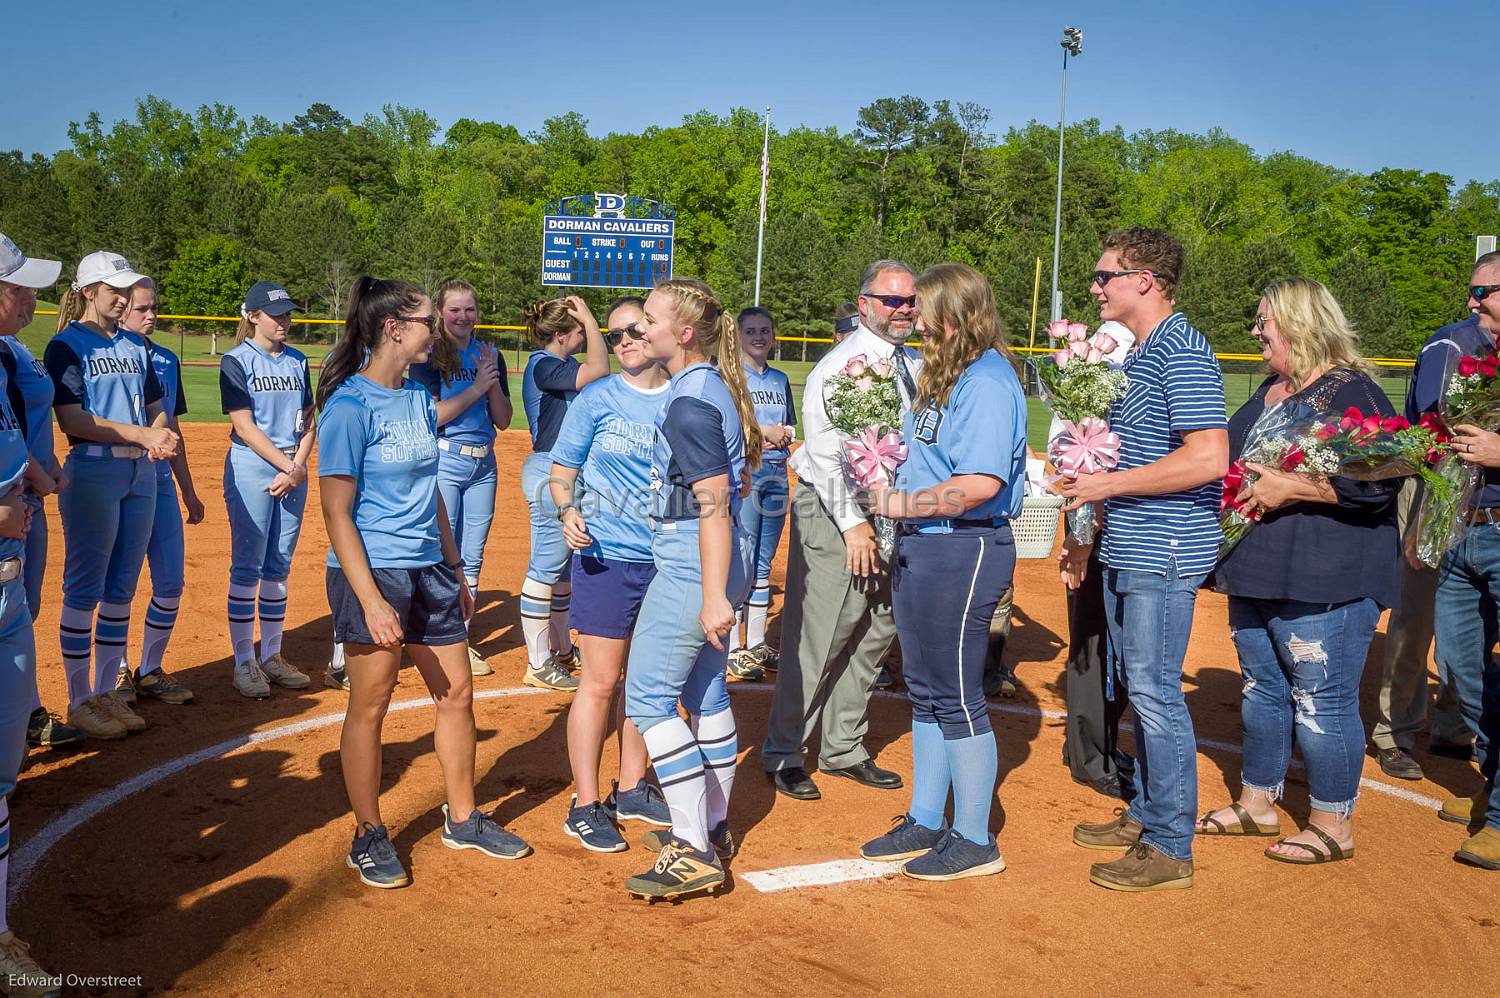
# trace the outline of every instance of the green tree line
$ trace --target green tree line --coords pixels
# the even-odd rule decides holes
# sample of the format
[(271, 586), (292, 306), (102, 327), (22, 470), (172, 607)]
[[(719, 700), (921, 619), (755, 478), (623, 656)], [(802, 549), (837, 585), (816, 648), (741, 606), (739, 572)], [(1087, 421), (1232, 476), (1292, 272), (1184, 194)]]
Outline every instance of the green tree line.
[[(149, 95), (137, 103), (134, 118), (106, 126), (97, 113), (69, 126), (70, 147), (53, 155), (0, 153), (0, 229), (33, 254), (73, 261), (93, 249), (110, 248), (161, 279), (163, 304), (176, 313), (232, 314), (248, 284), (265, 276), (284, 282), (315, 316), (340, 317), (352, 276), (365, 271), (433, 285), (450, 276), (472, 281), (489, 320), (514, 323), (525, 301), (547, 294), (540, 285), (541, 215), (549, 199), (594, 191), (630, 193), (663, 201), (677, 209), (676, 273), (707, 279), (733, 307), (749, 303), (753, 289), (762, 123), (753, 111), (702, 112), (634, 134), (595, 135), (577, 112), (550, 118), (533, 134), (503, 123), (459, 120), (444, 132), (426, 112), (393, 105), (356, 123), (321, 102), (284, 124), (215, 104), (188, 111)], [(1475, 235), (1500, 232), (1500, 181), (1456, 183), (1447, 175), (1393, 167), (1364, 175), (1282, 151), (1262, 156), (1223, 132), (1123, 131), (1086, 120), (1067, 128), (1062, 269), (1065, 315), (1087, 320), (1097, 315), (1087, 290), (1100, 235), (1121, 224), (1163, 226), (1182, 240), (1190, 254), (1179, 300), (1220, 351), (1253, 350), (1247, 331), (1260, 289), (1273, 279), (1301, 275), (1327, 281), (1356, 322), (1371, 356), (1409, 356), (1432, 329), (1461, 316)], [(1024, 343), (1030, 322), (1035, 260), (1050, 260), (1057, 130), (1034, 121), (996, 134), (990, 111), (977, 103), (882, 97), (859, 110), (855, 130), (799, 127), (771, 134), (772, 171), (762, 296), (784, 335), (825, 335), (833, 308), (853, 296), (863, 263), (889, 254), (921, 267), (944, 259), (971, 263), (992, 278), (1011, 339)], [(1044, 272), (1041, 291), (1043, 321), (1050, 280)], [(610, 294), (589, 293), (596, 307)]]

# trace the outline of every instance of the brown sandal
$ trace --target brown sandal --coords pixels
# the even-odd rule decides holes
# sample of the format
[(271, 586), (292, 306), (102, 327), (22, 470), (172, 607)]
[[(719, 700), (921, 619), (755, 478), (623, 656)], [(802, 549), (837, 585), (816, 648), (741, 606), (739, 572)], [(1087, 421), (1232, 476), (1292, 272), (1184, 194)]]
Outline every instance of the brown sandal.
[(1265, 827), (1260, 826), (1243, 806), (1234, 801), (1228, 806), (1239, 822), (1238, 826), (1231, 827), (1207, 814), (1199, 819), (1196, 834), (1203, 836), (1224, 836), (1273, 837), (1280, 834), (1279, 823), (1275, 826)]
[[(1355, 850), (1351, 846), (1347, 851), (1341, 847), (1338, 842), (1321, 829), (1310, 824), (1305, 830), (1313, 833), (1328, 849), (1328, 853), (1320, 853), (1308, 843), (1289, 843), (1284, 838), (1265, 850), (1266, 857), (1272, 860), (1293, 865), (1316, 865), (1353, 859)], [(1285, 844), (1304, 850), (1310, 855), (1306, 858), (1291, 857), (1274, 851), (1275, 846)]]

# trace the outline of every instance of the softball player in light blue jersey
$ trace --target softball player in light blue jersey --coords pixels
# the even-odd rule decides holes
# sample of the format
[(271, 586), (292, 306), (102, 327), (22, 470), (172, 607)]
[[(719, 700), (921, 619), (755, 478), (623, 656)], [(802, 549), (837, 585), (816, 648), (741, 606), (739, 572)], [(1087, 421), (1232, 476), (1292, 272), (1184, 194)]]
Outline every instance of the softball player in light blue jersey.
[[(55, 456), (52, 423), (53, 385), (46, 369), (15, 334), (34, 317), (35, 290), (0, 280), (0, 288), (13, 303), (9, 312), (0, 310), (0, 349), (6, 350), (3, 363), (8, 377), (12, 410), (24, 423), (28, 448), (32, 459), (26, 475), (25, 500), (31, 509), (24, 562), (25, 592), (33, 624), (41, 608), (41, 592), (45, 573), (48, 535), (43, 497), (57, 493), (67, 480)], [(41, 705), (39, 691), (33, 690), (32, 712), (27, 727), (27, 743), (32, 746), (54, 748), (76, 744), (83, 736)], [(0, 236), (0, 259), (15, 245)]]
[(58, 504), (66, 543), (59, 636), (70, 696), (68, 723), (93, 737), (111, 739), (145, 728), (145, 721), (131, 710), (114, 688), (128, 638), (130, 610), (154, 519), (157, 478), (152, 461), (168, 459), (177, 453), (178, 436), (169, 426), (161, 389), (142, 338), (119, 327), (131, 287), (144, 279), (119, 255), (99, 251), (81, 260), (74, 283), (59, 306), (58, 331), (44, 351), (44, 364), (53, 380), (57, 421), (72, 446), (64, 469), (70, 485), (60, 493)]
[[(61, 990), (44, 985), (22, 988), (20, 983), (58, 980), (44, 971), (8, 926), (6, 908), (11, 832), (8, 801), (15, 786), (31, 727), (28, 721), (36, 690), (33, 620), (22, 562), (29, 532), (26, 524), (36, 508), (25, 502), (19, 484), (37, 459), (29, 454), (32, 422), (20, 426), (26, 402), (19, 411), (7, 404), (14, 394), (0, 391), (0, 425), (15, 429), (0, 429), (0, 980), (7, 981), (9, 993), (58, 994)], [(0, 234), (0, 335), (8, 345), (19, 343), (13, 337), (35, 317), (36, 289), (54, 286), (61, 268), (59, 262), (29, 259), (7, 238)], [(50, 412), (42, 409), (38, 423), (44, 423), (51, 434)]]
[[(746, 385), (736, 323), (701, 281), (672, 280), (657, 286), (646, 300), (641, 321), (647, 357), (661, 363), (672, 377), (667, 399), (656, 418), (651, 483), (655, 574), (646, 593), (634, 631), (626, 678), (626, 714), (643, 736), (670, 811), (672, 831), (659, 837), (661, 851), (653, 868), (626, 881), (627, 890), (638, 897), (663, 898), (714, 888), (725, 880), (722, 861), (735, 851), (727, 817), (738, 752), (737, 734), (727, 692), (725, 640), (735, 621), (734, 606), (744, 600), (750, 588), (749, 544), (737, 525), (747, 471), (759, 463), (761, 443)], [(712, 367), (707, 358), (717, 349), (720, 367)]]
[(532, 851), (523, 840), (502, 828), (475, 806), (472, 679), (464, 650), (473, 601), (438, 488), (437, 407), (429, 392), (404, 376), (410, 363), (428, 360), (437, 324), (427, 295), (412, 284), (360, 276), (354, 283), (343, 333), (327, 357), (318, 387), (321, 503), (331, 545), (325, 577), (336, 641), (345, 642), (351, 688), (340, 743), (341, 765), (357, 829), (345, 860), (367, 886), (395, 889), (411, 883), (380, 816), (381, 732), (405, 649), (437, 707), (434, 741), (446, 788), (441, 842), (453, 850), (476, 850), (494, 859), (520, 859)]
[[(609, 374), (609, 354), (596, 321), (580, 297), (529, 303), (523, 313), (532, 341), (540, 346), (530, 355), (522, 378), (522, 396), (533, 444), (533, 452), (522, 465), (521, 486), (530, 511), (531, 531), (530, 557), (520, 597), (523, 637), (528, 651), (528, 670), (523, 681), (530, 686), (567, 691), (576, 690), (579, 682), (570, 672), (577, 665), (568, 620), (571, 601), (570, 551), (564, 537), (548, 480), (552, 466), (550, 451), (568, 407), (581, 388)], [(572, 355), (586, 348), (586, 359), (581, 365)]]
[(763, 679), (765, 669), (776, 670), (778, 654), (764, 643), (771, 599), (770, 572), (787, 520), (789, 488), (786, 462), (795, 436), (796, 416), (789, 377), (767, 363), (775, 344), (775, 326), (770, 311), (756, 306), (741, 310), (738, 321), (745, 362), (746, 381), (764, 444), (761, 466), (752, 474), (750, 494), (742, 508), (741, 527), (753, 546), (754, 581), (746, 607), (738, 612), (746, 627), (744, 646), (740, 648), (740, 618), (730, 636), (729, 672), (739, 679)]
[[(286, 343), (292, 311), (300, 308), (283, 286), (268, 280), (253, 284), (244, 301), (236, 345), (220, 360), (221, 409), (232, 419), (231, 445), (225, 460), (224, 491), (231, 532), (231, 561), (228, 600), (228, 620), (234, 660), (233, 685), (244, 696), (261, 700), (270, 695), (271, 683), (293, 690), (306, 689), (311, 681), (280, 654), (287, 603), (287, 580), (301, 527), (307, 493), (307, 467), (314, 443), (312, 389), (306, 356)], [(258, 654), (255, 639), (258, 591), (260, 642)]]
[(600, 792), (599, 772), (602, 750), (630, 639), (645, 593), (654, 575), (649, 518), (649, 485), (656, 417), (666, 399), (668, 376), (663, 368), (645, 356), (638, 329), (643, 299), (627, 296), (610, 307), (605, 338), (622, 371), (585, 387), (571, 405), (552, 449), (551, 489), (572, 554), (573, 603), (569, 623), (577, 632), (581, 651), (580, 686), (569, 709), (567, 728), (568, 753), (576, 790), (563, 830), (591, 851), (616, 852), (628, 848), (615, 823), (634, 819), (658, 826), (670, 826), (670, 817), (660, 790), (646, 780), (647, 752), (639, 732), (620, 715), (620, 781), (606, 799)]
[[(452, 531), (459, 542), (466, 580), (477, 601), (484, 550), (494, 516), (497, 476), (494, 446), (497, 430), (509, 427), (512, 415), (507, 372), (502, 354), (473, 336), (478, 315), (476, 290), (466, 282), (451, 279), (440, 286), (434, 304), (439, 320), (439, 336), (429, 361), (411, 365), (410, 376), (434, 396), (439, 427), (439, 483)], [(488, 675), (494, 671), (474, 647), (472, 637), (468, 649), (472, 675)]]
[[(132, 705), (138, 694), (170, 704), (187, 704), (194, 695), (160, 667), (176, 622), (185, 583), (185, 544), (183, 514), (178, 501), (178, 483), (182, 490), (182, 503), (187, 507), (189, 525), (201, 522), (206, 512), (194, 486), (186, 456), (185, 441), (180, 440), (177, 454), (169, 461), (154, 461), (157, 477), (156, 506), (146, 558), (152, 585), (152, 595), (146, 611), (141, 654), (134, 672), (123, 662), (115, 689)], [(160, 382), (171, 428), (178, 431), (178, 418), (187, 411), (178, 356), (149, 338), (155, 330), (158, 304), (155, 283), (147, 279), (131, 289), (122, 325), (144, 338), (152, 366)]]

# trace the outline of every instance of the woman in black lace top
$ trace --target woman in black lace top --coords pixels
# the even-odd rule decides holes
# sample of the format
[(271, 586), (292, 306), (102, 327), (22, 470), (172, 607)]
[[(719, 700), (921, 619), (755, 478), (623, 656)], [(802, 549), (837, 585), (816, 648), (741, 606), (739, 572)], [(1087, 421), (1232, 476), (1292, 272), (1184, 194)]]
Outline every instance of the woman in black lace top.
[[(1225, 557), (1214, 573), (1214, 588), (1229, 595), (1230, 625), (1244, 679), (1242, 702), (1245, 747), (1239, 801), (1199, 819), (1198, 834), (1275, 836), (1280, 833), (1277, 809), (1294, 742), (1307, 768), (1312, 810), (1308, 827), (1266, 849), (1268, 859), (1308, 865), (1353, 857), (1352, 815), (1364, 756), (1364, 731), (1358, 708), (1358, 691), (1366, 653), (1382, 610), (1397, 602), (1399, 545), (1394, 516), (1395, 483), (1316, 478), (1254, 465), (1259, 476), (1240, 496), (1262, 519)], [(1231, 460), (1237, 460), (1250, 443), (1313, 418), (1356, 408), (1366, 415), (1395, 413), (1358, 351), (1356, 333), (1327, 289), (1317, 282), (1298, 279), (1271, 284), (1261, 299), (1253, 332), (1273, 373), (1229, 422)]]

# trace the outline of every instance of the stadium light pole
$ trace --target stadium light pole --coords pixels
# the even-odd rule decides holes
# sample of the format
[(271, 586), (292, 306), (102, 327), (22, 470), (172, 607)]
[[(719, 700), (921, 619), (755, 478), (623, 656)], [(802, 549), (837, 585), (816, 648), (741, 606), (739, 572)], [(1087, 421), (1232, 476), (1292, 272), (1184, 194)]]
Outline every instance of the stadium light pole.
[(1060, 43), (1063, 50), (1063, 60), (1061, 80), (1061, 99), (1054, 234), (1052, 269), (1052, 303), (1050, 319), (1055, 321), (1062, 317), (1062, 304), (1059, 280), (1062, 193), (1065, 127), (1066, 117), (1066, 75), (1069, 55), (1076, 57), (1082, 53), (1083, 31), (1072, 26), (1064, 27), (1064, 36)]

